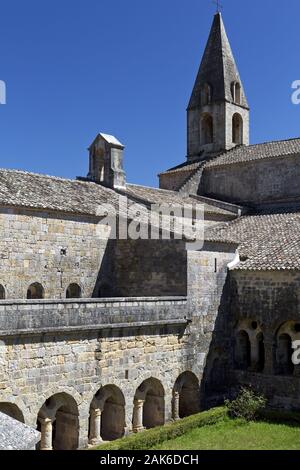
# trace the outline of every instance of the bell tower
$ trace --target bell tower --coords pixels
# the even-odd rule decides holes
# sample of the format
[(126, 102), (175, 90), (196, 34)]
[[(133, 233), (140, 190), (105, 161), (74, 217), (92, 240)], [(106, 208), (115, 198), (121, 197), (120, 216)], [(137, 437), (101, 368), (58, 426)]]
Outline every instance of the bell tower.
[(188, 144), (187, 157), (190, 162), (208, 159), (238, 145), (249, 145), (249, 108), (247, 100), (226, 32), (221, 14), (217, 12), (214, 17), (212, 27), (187, 110), (187, 122)]

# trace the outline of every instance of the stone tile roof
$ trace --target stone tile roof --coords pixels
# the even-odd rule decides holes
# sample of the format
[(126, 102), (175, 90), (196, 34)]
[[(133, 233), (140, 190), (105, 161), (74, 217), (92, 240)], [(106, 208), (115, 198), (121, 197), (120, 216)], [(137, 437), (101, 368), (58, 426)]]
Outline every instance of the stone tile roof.
[(181, 196), (178, 192), (174, 191), (166, 190), (161, 189), (129, 184), (126, 189), (126, 192), (129, 196), (134, 197), (152, 204), (160, 204), (177, 205), (181, 206), (185, 204), (191, 205), (200, 204), (204, 204), (204, 209), (206, 214), (232, 215), (232, 212), (226, 210), (218, 207), (212, 204), (204, 203), (200, 198), (189, 196)]
[(214, 18), (207, 44), (205, 50), (199, 70), (188, 107), (193, 108), (199, 106), (201, 99), (201, 92), (203, 85), (207, 83), (211, 85), (212, 89), (212, 101), (225, 101), (232, 102), (231, 85), (232, 82), (238, 82), (241, 86), (241, 106), (248, 108), (248, 104), (238, 70), (227, 35), (221, 14), (217, 13)]
[(91, 182), (72, 180), (14, 170), (6, 170), (0, 169), (0, 206), (11, 206), (67, 212), (80, 214), (95, 215), (97, 204), (110, 203), (114, 205), (118, 203), (118, 196), (114, 191)]
[(40, 440), (40, 434), (39, 432), (12, 418), (0, 412), (0, 450), (34, 450), (35, 446)]
[(272, 270), (300, 270), (300, 212), (293, 213), (283, 213), (249, 216), (245, 216), (228, 223), (219, 225), (219, 226), (206, 231), (205, 239), (208, 241), (238, 243), (241, 262), (235, 269), (244, 270), (265, 271)]
[[(72, 180), (15, 170), (10, 170), (0, 169), (0, 205), (2, 206), (31, 208), (41, 210), (50, 210), (68, 213), (87, 215), (93, 216), (97, 214), (97, 206), (104, 204), (111, 204), (114, 208), (119, 209), (119, 199), (120, 193), (113, 190), (89, 181)], [(179, 205), (188, 204), (200, 204), (197, 200), (189, 197), (183, 198), (177, 192), (162, 190), (135, 185), (128, 185), (126, 193), (130, 203), (135, 203), (137, 198), (142, 203)], [(205, 210), (209, 213), (218, 214), (227, 213), (227, 211), (205, 204)]]
[(179, 165), (164, 172), (160, 173), (160, 175), (173, 174), (189, 172), (196, 171), (203, 162), (196, 162), (192, 163), (186, 162), (183, 164)]
[(100, 136), (110, 144), (124, 148), (124, 145), (114, 136), (108, 134), (100, 133)]
[(270, 142), (246, 146), (239, 146), (215, 158), (206, 164), (205, 168), (208, 169), (223, 166), (236, 164), (264, 159), (277, 158), (295, 155), (300, 155), (300, 138), (287, 140)]

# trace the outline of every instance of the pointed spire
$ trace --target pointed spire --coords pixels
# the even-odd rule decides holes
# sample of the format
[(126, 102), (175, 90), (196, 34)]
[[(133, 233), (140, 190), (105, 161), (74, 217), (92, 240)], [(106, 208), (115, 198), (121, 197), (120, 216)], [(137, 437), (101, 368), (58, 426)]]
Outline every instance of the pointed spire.
[(188, 109), (199, 107), (201, 100), (201, 91), (206, 83), (212, 87), (212, 101), (217, 102), (232, 101), (231, 84), (234, 82), (239, 82), (241, 86), (241, 96), (240, 105), (248, 109), (248, 104), (233, 55), (224, 25), (221, 13), (219, 12), (215, 14), (209, 37), (203, 57), (194, 87), (189, 104)]

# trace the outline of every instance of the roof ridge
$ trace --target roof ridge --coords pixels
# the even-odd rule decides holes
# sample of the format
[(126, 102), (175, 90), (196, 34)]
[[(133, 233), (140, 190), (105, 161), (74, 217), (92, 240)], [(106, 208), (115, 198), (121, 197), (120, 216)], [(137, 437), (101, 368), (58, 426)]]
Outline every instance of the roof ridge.
[(286, 139), (253, 144), (249, 145), (239, 145), (216, 156), (207, 162), (206, 168), (210, 168), (248, 162), (258, 160), (262, 160), (272, 158), (281, 158), (300, 154), (300, 137), (296, 138)]
[(280, 143), (286, 142), (297, 141), (299, 140), (300, 142), (300, 137), (294, 137), (296, 138), (283, 139), (267, 141), (246, 145), (244, 144), (238, 145), (229, 150), (224, 152), (216, 157), (217, 158), (218, 158), (229, 153), (234, 152), (234, 151), (243, 147), (246, 148), (256, 147), (264, 145)]
[(127, 186), (132, 186), (139, 187), (147, 189), (151, 189), (157, 191), (169, 193), (176, 195), (182, 199), (184, 199), (183, 198), (178, 191), (164, 189), (162, 188), (153, 187), (144, 185), (129, 183), (128, 182)]
[[(93, 181), (84, 181), (73, 178), (68, 178), (40, 173), (32, 172), (24, 170), (12, 169), (0, 168), (0, 172), (14, 173), (31, 176), (58, 181), (74, 183), (85, 185), (93, 183)], [(110, 189), (106, 187), (101, 185), (97, 185), (105, 189)]]
[(37, 176), (45, 178), (55, 179), (59, 180), (75, 182), (73, 181), (79, 181), (79, 180), (68, 178), (52, 175), (45, 174), (41, 173), (34, 172), (23, 170), (7, 168), (0, 168), (0, 172), (5, 172), (23, 174), (33, 176)]
[[(293, 141), (300, 140), (300, 137), (293, 137), (295, 138), (282, 139), (276, 140), (266, 141), (259, 143), (251, 144), (244, 147), (253, 147), (263, 145), (280, 143), (284, 142), (288, 142)], [(238, 147), (236, 147), (235, 148), (230, 150), (234, 150), (234, 149)]]

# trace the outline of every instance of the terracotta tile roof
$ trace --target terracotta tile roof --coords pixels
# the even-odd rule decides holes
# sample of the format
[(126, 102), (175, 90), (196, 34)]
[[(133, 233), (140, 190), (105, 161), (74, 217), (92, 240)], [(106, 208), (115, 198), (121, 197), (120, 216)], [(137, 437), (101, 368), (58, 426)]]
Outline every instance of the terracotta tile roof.
[(205, 238), (208, 241), (238, 243), (241, 262), (235, 269), (244, 270), (264, 271), (273, 270), (300, 270), (300, 212), (293, 213), (282, 213), (263, 215), (245, 216), (228, 223), (222, 224), (217, 227), (207, 230)]

